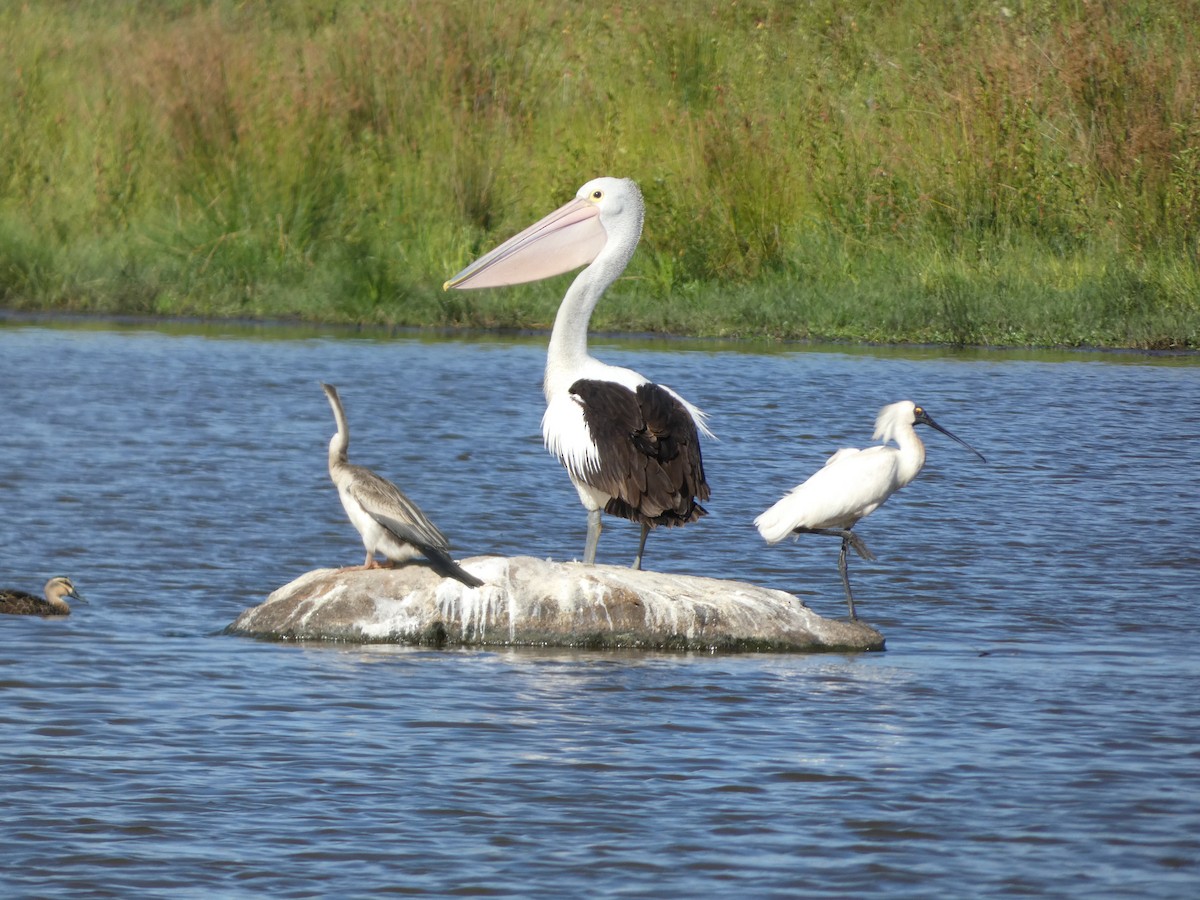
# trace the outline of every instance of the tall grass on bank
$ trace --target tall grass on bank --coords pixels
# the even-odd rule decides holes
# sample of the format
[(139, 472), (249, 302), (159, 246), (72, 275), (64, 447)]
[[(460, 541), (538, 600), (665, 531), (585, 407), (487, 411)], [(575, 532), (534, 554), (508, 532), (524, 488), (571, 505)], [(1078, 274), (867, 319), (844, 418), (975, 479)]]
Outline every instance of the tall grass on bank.
[(541, 326), (550, 323), (563, 283), (494, 292), (441, 293), (439, 285), (465, 262), (563, 200), (595, 173), (630, 175), (640, 182), (649, 204), (644, 241), (626, 278), (597, 312), (597, 327), (705, 334), (1004, 344), (1200, 347), (1200, 4), (1194, 0), (1118, 3), (1057, 0), (999, 3), (688, 2), (665, 0), (607, 4), (415, 0), (380, 6), (299, 0), (267, 4), (131, 1), (11, 4), (0, 7), (0, 296), (8, 307), (471, 326)]

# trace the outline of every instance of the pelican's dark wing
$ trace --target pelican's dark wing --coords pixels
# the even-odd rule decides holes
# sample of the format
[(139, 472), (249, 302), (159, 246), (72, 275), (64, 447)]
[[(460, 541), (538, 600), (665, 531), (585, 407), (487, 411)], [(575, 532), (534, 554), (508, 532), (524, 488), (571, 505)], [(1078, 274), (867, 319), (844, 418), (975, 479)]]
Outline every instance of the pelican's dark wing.
[(614, 382), (595, 379), (580, 379), (569, 389), (582, 407), (585, 422), (598, 451), (599, 465), (594, 472), (586, 473), (588, 483), (610, 495), (605, 511), (642, 524), (674, 526), (694, 521), (707, 512), (697, 501), (706, 499), (710, 493), (704, 474), (697, 427), (690, 413), (675, 395), (658, 385), (644, 382), (635, 391)]

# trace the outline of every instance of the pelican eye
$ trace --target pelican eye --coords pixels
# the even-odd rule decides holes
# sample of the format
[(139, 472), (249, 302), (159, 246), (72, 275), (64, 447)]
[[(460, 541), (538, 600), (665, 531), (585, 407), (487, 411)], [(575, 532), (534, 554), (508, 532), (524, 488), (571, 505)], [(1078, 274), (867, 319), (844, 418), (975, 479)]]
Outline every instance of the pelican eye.
[(597, 189), (592, 192), (592, 199), (597, 201), (602, 199), (604, 195), (603, 190)]

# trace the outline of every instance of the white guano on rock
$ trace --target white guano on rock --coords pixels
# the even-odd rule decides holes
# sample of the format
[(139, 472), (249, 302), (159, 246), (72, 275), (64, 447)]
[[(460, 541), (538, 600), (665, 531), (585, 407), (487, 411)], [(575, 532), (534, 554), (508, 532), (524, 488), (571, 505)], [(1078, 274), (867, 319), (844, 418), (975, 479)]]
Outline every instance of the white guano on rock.
[(318, 569), (273, 592), (263, 603), (242, 613), (226, 630), (232, 633), (278, 640), (327, 640), (357, 642), (388, 642), (440, 646), (547, 646), (704, 651), (867, 651), (884, 649), (884, 636), (864, 623), (822, 618), (790, 594), (741, 582), (572, 562), (560, 563), (528, 557), (475, 557), (462, 561), (463, 567), (486, 583), (474, 589), (417, 564), (390, 569)]

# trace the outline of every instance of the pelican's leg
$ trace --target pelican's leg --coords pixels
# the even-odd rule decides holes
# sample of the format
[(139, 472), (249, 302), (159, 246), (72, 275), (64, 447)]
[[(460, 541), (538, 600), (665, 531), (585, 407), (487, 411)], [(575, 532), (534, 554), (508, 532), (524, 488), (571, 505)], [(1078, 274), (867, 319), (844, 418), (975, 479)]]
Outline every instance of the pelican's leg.
[(588, 515), (588, 530), (583, 563), (589, 565), (594, 565), (597, 548), (601, 530), (601, 512), (598, 508), (589, 510)]
[(645, 546), (650, 528), (648, 524), (643, 523), (641, 527), (641, 532), (639, 545), (636, 557), (632, 565), (632, 569), (640, 570)]
[(843, 532), (841, 547), (839, 557), (839, 569), (844, 587), (849, 610), (849, 616), (852, 621), (857, 619), (853, 598), (848, 575), (847, 556), (848, 547), (856, 537), (848, 530)]

